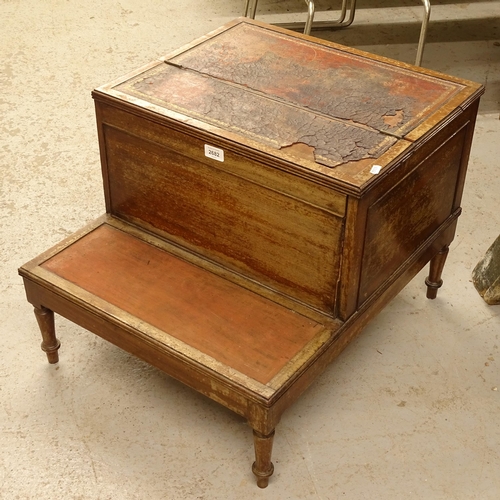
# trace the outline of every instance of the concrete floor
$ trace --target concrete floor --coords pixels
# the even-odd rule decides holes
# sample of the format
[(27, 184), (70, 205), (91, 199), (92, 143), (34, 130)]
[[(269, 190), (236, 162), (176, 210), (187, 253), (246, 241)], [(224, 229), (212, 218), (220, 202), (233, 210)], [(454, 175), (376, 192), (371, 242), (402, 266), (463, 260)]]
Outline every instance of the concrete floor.
[[(458, 231), (444, 271), (445, 284), (435, 301), (426, 301), (422, 273), (406, 288), (284, 416), (277, 430), (274, 453), (276, 471), (267, 490), (258, 490), (250, 470), (253, 454), (252, 432), (241, 418), (59, 317), (56, 325), (62, 344), (60, 364), (50, 367), (39, 347), (39, 332), (16, 268), (104, 212), (91, 89), (112, 80), (242, 14), (244, 0), (139, 1), (135, 0), (4, 0), (0, 2), (0, 293), (0, 499), (49, 499), (312, 499), (500, 499), (500, 306), (486, 306), (471, 284), (471, 270), (500, 231), (500, 2), (435, 3), (423, 66), (487, 84), (475, 136)], [(354, 26), (344, 31), (314, 33), (318, 36), (409, 62), (414, 60), (422, 10), (417, 0), (410, 9), (398, 0), (366, 0), (360, 3)], [(303, 1), (260, 0), (259, 19), (272, 21), (305, 17)], [(319, 13), (317, 19), (335, 16), (335, 12)], [(326, 9), (328, 2), (317, 2), (318, 11)]]

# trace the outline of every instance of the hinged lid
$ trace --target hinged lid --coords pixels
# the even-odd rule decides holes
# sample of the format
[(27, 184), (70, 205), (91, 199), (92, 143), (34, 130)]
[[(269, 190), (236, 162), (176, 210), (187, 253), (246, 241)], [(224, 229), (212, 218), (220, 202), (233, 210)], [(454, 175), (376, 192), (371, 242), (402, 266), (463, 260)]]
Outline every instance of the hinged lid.
[(435, 74), (405, 65), (245, 19), (240, 19), (177, 51), (173, 55), (106, 89), (155, 111), (166, 114), (170, 112), (196, 120), (201, 128), (208, 126), (210, 131), (238, 138), (255, 148), (262, 148), (282, 158), (291, 155), (301, 158), (300, 164), (311, 170), (335, 177), (334, 167), (357, 162), (355, 169), (359, 174), (359, 161), (368, 172), (374, 162), (385, 165), (452, 112), (481, 87), (476, 84)]

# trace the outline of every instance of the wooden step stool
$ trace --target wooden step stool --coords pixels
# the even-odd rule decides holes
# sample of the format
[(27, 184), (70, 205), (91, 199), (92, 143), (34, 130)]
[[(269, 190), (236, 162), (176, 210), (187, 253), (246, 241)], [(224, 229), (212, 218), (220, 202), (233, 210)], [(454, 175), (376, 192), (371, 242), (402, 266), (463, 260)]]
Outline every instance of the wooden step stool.
[(33, 304), (43, 337), (42, 347), (52, 364), (57, 362), (59, 345), (54, 328), (54, 312), (99, 335), (246, 418), (254, 432), (256, 460), (252, 468), (260, 487), (266, 487), (274, 469), (271, 460), (272, 439), (281, 415), (373, 317), (430, 261), (428, 297), (435, 298), (449, 243), (454, 238), (481, 86), (242, 18), (117, 81), (94, 91), (107, 214), (21, 268), (28, 301)]

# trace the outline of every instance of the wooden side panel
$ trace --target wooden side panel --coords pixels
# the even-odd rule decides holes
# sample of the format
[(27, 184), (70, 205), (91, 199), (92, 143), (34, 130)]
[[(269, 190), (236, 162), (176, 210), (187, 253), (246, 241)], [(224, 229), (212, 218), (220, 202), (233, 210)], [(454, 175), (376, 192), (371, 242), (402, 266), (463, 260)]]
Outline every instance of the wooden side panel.
[(109, 125), (103, 125), (103, 141), (106, 152), (106, 174), (109, 187), (109, 206), (112, 214), (147, 228), (252, 279), (323, 311), (331, 313), (335, 299), (335, 291), (338, 275), (343, 226), (343, 218), (315, 205), (267, 186), (217, 168), (216, 162), (204, 162), (194, 159), (185, 149), (174, 150), (154, 141), (134, 135)]
[(463, 149), (468, 127), (464, 126), (439, 146), (407, 175), (374, 203), (368, 209), (359, 296), (359, 303), (362, 303), (412, 255), (415, 251), (455, 210), (454, 203), (461, 170)]

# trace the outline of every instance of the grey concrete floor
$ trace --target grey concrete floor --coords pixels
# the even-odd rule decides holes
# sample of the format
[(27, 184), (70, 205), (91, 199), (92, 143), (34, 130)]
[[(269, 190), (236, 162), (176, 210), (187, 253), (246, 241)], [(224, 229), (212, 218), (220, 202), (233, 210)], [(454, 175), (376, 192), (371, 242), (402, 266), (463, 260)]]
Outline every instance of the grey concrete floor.
[[(60, 364), (50, 367), (39, 347), (39, 332), (16, 268), (104, 212), (91, 90), (166, 53), (242, 14), (244, 0), (165, 1), (111, 0), (1, 0), (0, 5), (0, 353), (0, 499), (289, 499), (500, 499), (500, 306), (487, 306), (472, 287), (471, 270), (500, 231), (500, 2), (435, 3), (423, 66), (484, 83), (487, 90), (481, 105), (458, 230), (444, 273), (445, 284), (434, 302), (425, 299), (422, 271), (286, 414), (277, 429), (274, 452), (276, 471), (266, 491), (257, 488), (250, 470), (253, 452), (251, 431), (241, 418), (62, 318), (56, 322), (62, 344)], [(318, 32), (314, 35), (408, 62), (414, 61), (422, 11), (418, 0), (360, 0), (355, 24), (345, 31)], [(258, 18), (270, 22), (304, 18), (304, 1), (261, 0)], [(332, 7), (330, 2), (317, 2), (319, 12)], [(336, 15), (330, 11), (318, 13), (317, 20)]]

